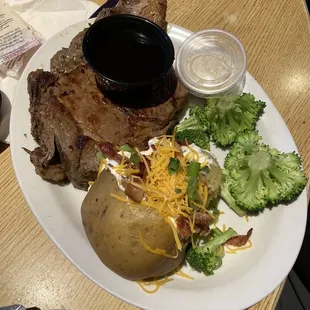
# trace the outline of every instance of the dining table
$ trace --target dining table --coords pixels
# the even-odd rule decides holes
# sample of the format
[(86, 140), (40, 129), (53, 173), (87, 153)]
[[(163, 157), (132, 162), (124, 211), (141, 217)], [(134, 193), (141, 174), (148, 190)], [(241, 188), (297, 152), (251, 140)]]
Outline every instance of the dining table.
[[(294, 139), (302, 159), (306, 175), (310, 175), (310, 55), (309, 13), (303, 0), (183, 0), (168, 0), (167, 21), (195, 31), (213, 28), (223, 29), (236, 35), (241, 41), (246, 49), (248, 61), (248, 70), (264, 89), (284, 119)], [(119, 310), (132, 310), (137, 308), (126, 303), (108, 293), (92, 282), (72, 265), (45, 234), (32, 213), (19, 187), (12, 164), (9, 146), (0, 156), (0, 307), (19, 303), (27, 307), (37, 307), (42, 310), (60, 309), (75, 310)], [(270, 310), (275, 309), (285, 283), (285, 279), (272, 293), (249, 309), (253, 310)], [(102, 6), (105, 0), (93, 0)], [(242, 298), (242, 288), (240, 288), (240, 298)]]

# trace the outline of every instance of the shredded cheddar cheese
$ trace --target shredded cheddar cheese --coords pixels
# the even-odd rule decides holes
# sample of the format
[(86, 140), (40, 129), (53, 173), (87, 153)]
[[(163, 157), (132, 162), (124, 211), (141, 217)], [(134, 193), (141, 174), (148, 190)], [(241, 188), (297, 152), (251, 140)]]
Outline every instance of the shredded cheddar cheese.
[(199, 153), (193, 148), (189, 145), (187, 140), (185, 140), (187, 147), (193, 155), (194, 156), (194, 160), (198, 162), (199, 160)]
[(237, 254), (237, 252), (235, 251), (227, 251), (226, 249), (225, 253), (230, 254)]
[(131, 204), (135, 204), (136, 203), (132, 200), (131, 199), (120, 196), (113, 193), (110, 193), (110, 196), (120, 201)]
[(175, 273), (175, 274), (180, 277), (190, 280), (194, 280), (194, 278), (188, 275), (180, 270)]
[[(150, 281), (136, 281), (137, 283), (143, 291), (149, 294), (151, 294), (156, 293), (159, 289), (160, 287), (169, 282), (173, 281), (173, 279), (172, 278), (168, 278), (166, 275), (164, 279), (157, 279)], [(178, 270), (173, 274), (175, 275), (183, 278), (189, 280), (194, 280), (194, 278), (192, 277), (180, 270)], [(154, 286), (154, 289), (148, 289), (149, 286)]]
[(190, 228), (192, 233), (196, 232), (195, 231), (195, 226), (194, 228), (196, 216), (196, 211), (193, 212), (193, 217), (192, 221), (189, 221)]
[[(122, 160), (122, 162), (118, 165), (113, 167), (112, 169), (120, 175), (123, 176), (127, 176), (135, 173), (139, 173), (140, 170), (138, 169), (134, 169), (129, 167), (129, 164)], [(124, 160), (124, 157), (123, 158)]]
[(107, 169), (107, 162), (105, 158), (102, 158), (100, 162), (98, 173), (98, 177), (99, 176), (102, 170)]
[[(201, 199), (201, 203), (189, 203), (187, 192), (187, 182), (186, 177), (188, 164), (192, 159), (186, 156), (178, 156), (180, 169), (177, 174), (170, 174), (168, 169), (171, 158), (174, 158), (176, 154), (182, 154), (181, 148), (175, 142), (175, 135), (170, 136), (164, 135), (157, 138), (151, 154), (143, 155), (137, 147), (135, 149), (141, 160), (145, 165), (146, 171), (146, 175), (143, 180), (141, 178), (131, 175), (135, 173), (132, 169), (128, 171), (129, 166), (126, 166), (126, 161), (122, 160), (119, 166), (114, 168), (120, 175), (129, 175), (131, 180), (130, 183), (134, 186), (143, 190), (145, 195), (140, 204), (146, 207), (153, 208), (160, 214), (170, 226), (172, 230), (178, 250), (182, 250), (182, 244), (179, 238), (175, 220), (181, 215), (187, 218), (192, 232), (194, 232), (194, 219), (189, 215), (194, 213), (194, 208), (207, 213), (206, 207), (208, 196), (208, 187), (200, 182), (197, 189)], [(199, 153), (193, 148), (188, 145), (188, 152), (195, 161), (199, 161)], [(133, 203), (132, 201), (114, 195), (112, 197), (128, 203)], [(155, 251), (160, 255), (164, 253), (157, 249), (153, 250), (147, 247), (147, 245), (141, 242), (150, 252)]]
[(219, 247), (218, 256), (221, 256), (223, 252), (223, 246), (221, 246)]
[(252, 243), (251, 240), (248, 240), (248, 245), (242, 246), (243, 247), (238, 247), (226, 245), (226, 247), (229, 251), (234, 252), (240, 251), (248, 249), (252, 247)]
[(168, 254), (165, 250), (156, 248), (157, 249), (153, 249), (147, 245), (142, 236), (141, 231), (140, 233), (140, 242), (144, 247), (147, 251), (151, 252), (151, 253), (163, 256), (170, 258), (177, 258), (178, 256), (178, 250), (176, 250), (176, 255), (172, 255)]
[(203, 186), (203, 190), (202, 190), (204, 195), (203, 195), (204, 197), (203, 204), (204, 208), (207, 204), (208, 196), (208, 189), (207, 185), (205, 185)]
[[(137, 281), (137, 283), (141, 288), (141, 289), (147, 293), (152, 294), (158, 291), (159, 288), (168, 282), (170, 282), (174, 280), (171, 278), (165, 277), (165, 278), (160, 280), (146, 281)], [(154, 286), (156, 287), (152, 290), (147, 289), (148, 286)]]

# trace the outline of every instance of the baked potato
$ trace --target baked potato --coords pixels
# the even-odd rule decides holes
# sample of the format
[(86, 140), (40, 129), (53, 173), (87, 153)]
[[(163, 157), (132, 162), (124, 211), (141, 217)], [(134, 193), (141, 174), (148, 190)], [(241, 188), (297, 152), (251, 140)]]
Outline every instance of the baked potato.
[[(89, 191), (83, 202), (81, 210), (82, 222), (88, 238), (93, 248), (100, 259), (106, 266), (119, 275), (130, 280), (141, 280), (150, 278), (163, 276), (177, 268), (183, 261), (185, 254), (185, 245), (183, 251), (178, 251), (171, 227), (155, 209), (137, 205), (134, 206), (111, 197), (111, 192), (125, 198), (125, 194), (120, 189), (114, 176), (108, 171), (102, 171), (98, 178)], [(156, 248), (165, 250), (168, 254), (174, 256), (178, 253), (177, 258), (170, 258), (149, 252), (140, 242), (140, 234), (147, 245), (154, 250)]]

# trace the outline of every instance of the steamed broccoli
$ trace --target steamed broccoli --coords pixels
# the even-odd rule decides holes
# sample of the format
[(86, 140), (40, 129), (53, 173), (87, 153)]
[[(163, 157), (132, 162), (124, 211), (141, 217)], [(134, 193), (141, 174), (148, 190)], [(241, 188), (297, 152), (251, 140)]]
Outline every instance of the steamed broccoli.
[(231, 209), (241, 217), (245, 216), (246, 215), (246, 211), (242, 209), (237, 205), (235, 200), (232, 196), (229, 189), (230, 184), (229, 180), (228, 173), (225, 169), (222, 170), (223, 176), (223, 180), (222, 180), (220, 196), (227, 204)]
[[(227, 242), (229, 239), (239, 235), (231, 228), (222, 233), (218, 228), (213, 231), (213, 237), (206, 243), (200, 246), (194, 248), (190, 247), (186, 255), (186, 259), (189, 265), (195, 270), (199, 272), (202, 272), (206, 275), (210, 275), (214, 274), (214, 270), (220, 268), (222, 264), (222, 256), (220, 255), (218, 250), (220, 246)], [(224, 253), (224, 251), (221, 252)]]
[(269, 204), (274, 205), (281, 202), (288, 202), (299, 196), (305, 187), (307, 182), (307, 178), (301, 167), (301, 162), (300, 158), (295, 152), (289, 153), (282, 153), (275, 149), (272, 149), (268, 146), (261, 143), (261, 138), (256, 131), (240, 134), (227, 155), (224, 166), (228, 172), (229, 191), (234, 199), (237, 206), (247, 211), (258, 211), (262, 210)]
[(254, 96), (250, 94), (245, 93), (240, 96), (231, 95), (208, 99), (204, 112), (204, 118), (207, 118), (208, 130), (216, 144), (223, 147), (226, 147), (232, 144), (236, 138), (238, 134), (245, 131), (254, 129), (258, 120), (266, 105), (265, 102), (255, 100)]
[(189, 109), (189, 117), (182, 122), (176, 126), (177, 131), (176, 134), (176, 138), (179, 142), (183, 143), (187, 140), (188, 143), (193, 143), (199, 147), (209, 150), (210, 148), (210, 140), (209, 135), (206, 131), (208, 122), (207, 123), (206, 114), (203, 107), (194, 106)]
[(176, 134), (176, 138), (178, 142), (184, 143), (187, 141), (188, 143), (192, 143), (203, 149), (211, 150), (210, 149), (210, 141), (209, 134), (205, 131), (198, 130), (192, 129), (193, 130), (187, 129), (186, 130), (178, 131)]
[(203, 107), (197, 106), (191, 106), (189, 110), (189, 117), (187, 118), (178, 125), (176, 126), (177, 130), (177, 131), (190, 130), (194, 130), (205, 131), (207, 128), (208, 120), (206, 116), (205, 110)]

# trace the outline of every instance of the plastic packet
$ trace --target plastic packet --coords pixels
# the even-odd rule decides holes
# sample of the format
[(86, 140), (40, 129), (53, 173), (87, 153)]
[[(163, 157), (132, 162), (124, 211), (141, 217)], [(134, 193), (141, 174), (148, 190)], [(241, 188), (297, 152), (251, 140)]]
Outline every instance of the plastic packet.
[(0, 73), (4, 76), (18, 77), (19, 72), (23, 65), (26, 54), (29, 51), (42, 43), (43, 39), (40, 34), (36, 31), (28, 24), (9, 6), (2, 0), (0, 0)]

